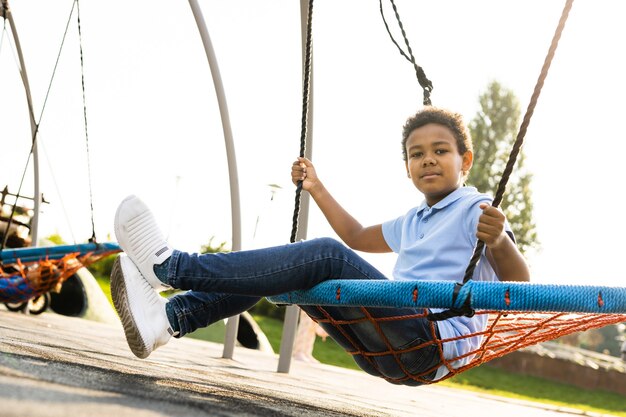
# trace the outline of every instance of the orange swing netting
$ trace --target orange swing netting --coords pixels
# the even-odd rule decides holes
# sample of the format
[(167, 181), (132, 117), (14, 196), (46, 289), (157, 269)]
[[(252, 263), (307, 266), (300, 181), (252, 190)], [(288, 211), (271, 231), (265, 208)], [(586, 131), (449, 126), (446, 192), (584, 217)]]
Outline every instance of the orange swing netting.
[[(349, 320), (336, 320), (324, 306), (316, 306), (318, 314), (309, 315), (324, 328), (328, 331), (337, 330), (352, 346), (345, 348), (366, 371), (395, 384), (417, 385), (434, 383), (454, 376), (459, 373), (519, 349), (558, 338), (565, 335), (618, 323), (626, 322), (626, 314), (580, 314), (545, 312), (525, 312), (485, 310), (477, 311), (476, 315), (488, 315), (487, 325), (484, 331), (447, 339), (439, 339), (435, 322), (429, 322), (432, 339), (403, 349), (395, 349), (385, 333), (384, 322), (425, 319), (429, 314), (427, 310), (420, 314), (377, 317), (366, 307), (359, 307), (362, 313), (362, 317)], [(410, 354), (433, 345), (437, 347), (439, 363), (428, 369), (415, 374), (411, 369), (415, 356)], [(466, 353), (461, 356), (448, 359), (444, 357), (444, 344), (477, 337), (482, 340), (477, 348)], [(359, 337), (350, 332), (349, 328), (359, 324), (362, 333), (367, 332), (377, 336), (384, 346), (381, 350), (375, 351), (365, 347)], [(385, 375), (380, 365), (381, 360), (390, 360), (395, 362), (401, 373), (393, 376)], [(448, 374), (436, 381), (424, 378), (442, 365), (448, 368)], [(458, 366), (457, 361), (464, 361), (464, 365)]]
[[(37, 297), (48, 292), (58, 292), (64, 282), (81, 268), (88, 266), (111, 254), (119, 252), (118, 248), (112, 248), (108, 247), (81, 252), (74, 245), (74, 252), (69, 252), (57, 258), (47, 256), (45, 251), (50, 248), (41, 248), (41, 258), (31, 259), (23, 262), (19, 255), (9, 262), (0, 262), (0, 302), (9, 303), (21, 303)], [(2, 252), (19, 254), (21, 250), (6, 250)], [(27, 248), (32, 252), (32, 248)]]
[[(561, 297), (566, 298), (571, 294), (559, 293), (562, 288), (551, 288), (541, 294), (535, 292), (532, 284), (526, 287), (527, 293), (512, 295), (507, 288), (498, 295), (489, 287), (489, 302), (481, 304), (496, 306), (472, 311), (473, 298), (471, 276), (485, 244), (479, 241), (462, 284), (466, 289), (464, 310), (453, 302), (430, 299), (417, 305), (417, 288), (406, 300), (386, 298), (386, 292), (367, 283), (363, 287), (365, 291), (344, 304), (339, 281), (323, 283), (311, 290), (268, 297), (271, 302), (300, 305), (311, 318), (318, 323), (349, 353), (365, 371), (397, 384), (420, 385), (439, 381), (518, 349), (580, 331), (626, 322), (626, 289), (594, 289), (577, 288), (575, 294), (576, 301), (564, 309)], [(458, 313), (448, 317), (467, 315), (486, 316), (485, 326), (477, 332), (467, 331), (454, 338), (441, 338), (435, 321), (428, 322), (430, 336), (396, 349), (385, 330), (385, 323), (396, 322), (409, 323), (419, 321), (423, 323), (433, 315), (425, 307), (450, 308)], [(499, 205), (531, 118), (570, 10), (573, 0), (567, 0), (560, 20), (515, 143), (494, 199), (493, 206)], [(304, 156), (308, 103), (310, 68), (312, 0), (309, 0), (303, 98), (300, 156)], [(404, 53), (392, 37), (401, 54), (414, 65), (418, 80), (424, 91), (424, 105), (430, 105), (430, 93), (432, 85), (416, 62), (409, 48), (409, 55)], [(456, 357), (444, 357), (444, 345), (471, 338), (474, 348)], [(435, 347), (438, 360), (428, 369), (421, 369), (415, 362), (421, 360), (417, 350), (432, 351)], [(301, 184), (297, 185), (291, 242), (295, 242), (300, 202)], [(443, 365), (449, 372), (440, 379), (432, 381), (432, 373)], [(603, 292), (610, 293), (610, 309), (605, 308)], [(393, 375), (380, 364), (394, 363)], [(444, 293), (434, 286), (427, 297)], [(341, 311), (337, 306), (350, 307), (349, 314)], [(522, 300), (523, 308), (515, 306), (518, 299)], [(402, 25), (394, 4), (397, 21)], [(335, 296), (332, 288), (335, 284), (338, 288)], [(409, 305), (416, 307), (407, 311)], [(396, 292), (394, 287), (388, 292)]]

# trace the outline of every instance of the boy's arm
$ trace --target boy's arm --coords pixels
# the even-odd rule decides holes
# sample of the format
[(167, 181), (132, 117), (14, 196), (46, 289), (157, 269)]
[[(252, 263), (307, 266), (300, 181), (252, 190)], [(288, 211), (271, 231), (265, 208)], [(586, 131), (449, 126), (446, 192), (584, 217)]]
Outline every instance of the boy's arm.
[(479, 206), (483, 211), (479, 219), (477, 235), (478, 239), (484, 241), (487, 247), (486, 255), (492, 267), (498, 276), (502, 281), (530, 281), (530, 274), (528, 266), (524, 258), (513, 241), (504, 230), (505, 218), (504, 214), (496, 208), (484, 203)]
[(308, 191), (322, 212), (333, 229), (346, 245), (355, 250), (377, 253), (391, 252), (391, 248), (387, 245), (382, 232), (382, 225), (379, 224), (374, 226), (364, 227), (338, 203), (326, 188), (317, 176), (315, 169), (310, 160), (301, 157), (292, 164), (292, 180), (295, 185), (299, 181), (303, 182), (303, 189)]

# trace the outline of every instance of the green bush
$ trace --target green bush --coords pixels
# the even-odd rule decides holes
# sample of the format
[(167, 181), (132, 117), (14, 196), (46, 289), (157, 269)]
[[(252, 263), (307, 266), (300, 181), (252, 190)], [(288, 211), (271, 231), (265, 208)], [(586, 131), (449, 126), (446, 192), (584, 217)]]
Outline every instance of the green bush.
[(94, 276), (98, 278), (109, 279), (114, 262), (118, 255), (119, 254), (114, 254), (106, 257), (94, 263), (87, 267), (87, 268)]
[(286, 307), (284, 306), (279, 306), (268, 301), (264, 298), (260, 298), (262, 299), (253, 307), (248, 311), (253, 315), (262, 316), (279, 320), (284, 322), (284, 318)]

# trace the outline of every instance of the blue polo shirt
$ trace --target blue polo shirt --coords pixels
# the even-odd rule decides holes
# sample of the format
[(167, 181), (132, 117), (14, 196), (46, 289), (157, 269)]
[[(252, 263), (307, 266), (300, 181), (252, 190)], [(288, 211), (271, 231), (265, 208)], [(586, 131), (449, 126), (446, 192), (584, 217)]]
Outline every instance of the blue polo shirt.
[[(482, 210), (478, 207), (483, 202), (491, 204), (491, 196), (479, 193), (474, 187), (460, 187), (430, 208), (424, 201), (420, 206), (411, 209), (404, 215), (393, 220), (383, 223), (382, 229), (385, 240), (389, 246), (398, 256), (393, 272), (394, 280), (448, 280), (462, 282), (477, 240), (476, 235), (478, 220)], [(459, 317), (437, 322), (442, 341), (485, 330), (487, 319), (486, 315), (477, 315), (472, 318)], [(446, 359), (458, 357), (478, 348), (482, 340), (482, 335), (443, 343), (443, 352)], [(476, 281), (495, 281), (499, 279), (483, 253), (472, 277)], [(469, 363), (472, 357), (466, 357), (451, 363), (453, 367), (457, 368)], [(448, 373), (446, 366), (441, 366), (434, 379), (439, 379)], [(430, 309), (434, 312), (442, 310)]]

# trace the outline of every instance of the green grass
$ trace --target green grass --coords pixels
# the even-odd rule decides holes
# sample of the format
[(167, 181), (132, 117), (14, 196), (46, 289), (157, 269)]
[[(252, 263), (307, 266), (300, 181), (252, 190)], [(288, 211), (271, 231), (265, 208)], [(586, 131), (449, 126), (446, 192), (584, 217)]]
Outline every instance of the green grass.
[(619, 394), (603, 391), (584, 390), (575, 386), (535, 377), (509, 373), (499, 369), (484, 365), (464, 372), (448, 380), (441, 382), (442, 385), (505, 397), (550, 404), (558, 407), (571, 408), (592, 412), (626, 417), (626, 398)]
[(100, 287), (103, 292), (109, 301), (112, 307), (113, 305), (112, 299), (111, 297), (110, 284), (110, 280), (107, 276), (106, 278), (95, 276), (96, 280)]
[[(449, 387), (522, 400), (538, 402), (565, 408), (573, 408), (590, 412), (626, 417), (626, 399), (618, 394), (601, 391), (588, 391), (571, 385), (549, 381), (541, 378), (509, 373), (499, 369), (483, 365), (464, 372), (439, 384)], [(359, 369), (351, 356), (329, 338), (324, 342), (317, 337), (314, 347), (313, 356), (322, 363), (353, 369)], [(257, 322), (267, 336), (275, 351), (278, 351), (282, 332), (282, 322), (278, 320), (259, 316), (253, 316)]]
[[(439, 384), (445, 386), (493, 395), (543, 403), (565, 408), (573, 408), (590, 412), (606, 414), (622, 417), (626, 417), (626, 399), (622, 395), (601, 391), (588, 391), (571, 385), (549, 381), (540, 378), (510, 373), (484, 365), (464, 372)], [(359, 369), (351, 356), (329, 338), (324, 341), (317, 337), (314, 347), (313, 356), (322, 363), (357, 370)], [(254, 314), (254, 318), (268, 338), (275, 352), (279, 351), (282, 334), (282, 321)], [(200, 329), (187, 336), (194, 338), (223, 344), (225, 328), (224, 323), (220, 322), (206, 328)], [(110, 299), (109, 279), (97, 279), (105, 294)]]
[[(329, 337), (324, 342), (320, 338), (316, 338), (313, 352), (313, 356), (322, 363), (356, 370), (360, 369), (348, 353)], [(280, 346), (280, 342), (282, 335), (282, 322), (279, 320), (262, 316), (252, 315), (268, 338), (275, 352), (279, 352)]]

